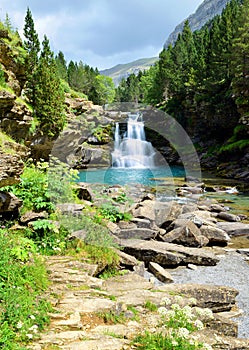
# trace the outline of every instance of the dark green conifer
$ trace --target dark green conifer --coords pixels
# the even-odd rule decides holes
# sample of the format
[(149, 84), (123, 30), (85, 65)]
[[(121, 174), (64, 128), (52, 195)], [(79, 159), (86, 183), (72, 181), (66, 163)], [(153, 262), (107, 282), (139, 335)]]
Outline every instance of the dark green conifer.
[(56, 63), (52, 52), (50, 46), (48, 38), (45, 35), (42, 44), (43, 46), (35, 76), (37, 84), (36, 89), (36, 108), (35, 112), (37, 118), (40, 123), (40, 129), (42, 133), (51, 137), (56, 137), (65, 125), (64, 102), (65, 98), (58, 72)]
[(37, 67), (38, 61), (38, 56), (40, 49), (40, 45), (37, 32), (36, 34), (32, 13), (28, 7), (25, 19), (24, 32), (25, 39), (24, 42), (24, 46), (28, 54), (25, 61), (26, 79), (25, 93), (28, 100), (31, 105), (35, 108), (36, 102), (36, 83), (35, 72)]

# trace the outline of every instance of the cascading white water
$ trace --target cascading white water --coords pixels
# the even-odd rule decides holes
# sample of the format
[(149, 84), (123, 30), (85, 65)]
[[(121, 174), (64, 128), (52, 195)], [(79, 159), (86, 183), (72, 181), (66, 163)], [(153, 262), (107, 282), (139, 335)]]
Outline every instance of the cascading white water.
[(144, 123), (142, 119), (142, 115), (139, 113), (134, 114), (129, 114), (127, 124), (127, 132), (121, 138), (119, 127), (119, 123), (116, 123), (115, 134), (114, 146), (114, 150), (112, 153), (112, 166), (119, 168), (152, 168), (155, 166), (154, 161), (155, 151), (150, 142), (147, 142), (145, 138)]

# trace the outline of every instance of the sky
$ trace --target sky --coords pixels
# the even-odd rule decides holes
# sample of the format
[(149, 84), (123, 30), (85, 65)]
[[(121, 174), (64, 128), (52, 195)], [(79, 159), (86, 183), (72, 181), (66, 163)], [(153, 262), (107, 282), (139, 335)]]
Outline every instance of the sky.
[(13, 27), (18, 30), (23, 39), (24, 21), (28, 6), (31, 11), (37, 33), (41, 42), (46, 34), (49, 40), (51, 48), (56, 54), (61, 50), (64, 54), (66, 61), (82, 62), (100, 70), (113, 67), (118, 64), (131, 62), (137, 59), (158, 56), (167, 38), (176, 26), (196, 10), (203, 0), (39, 0), (0, 0), (0, 20), (4, 21), (7, 13)]

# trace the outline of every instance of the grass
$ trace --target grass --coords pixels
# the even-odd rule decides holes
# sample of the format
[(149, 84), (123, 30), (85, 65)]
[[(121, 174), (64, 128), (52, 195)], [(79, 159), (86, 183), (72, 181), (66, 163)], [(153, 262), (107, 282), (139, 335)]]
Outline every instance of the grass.
[(152, 312), (157, 311), (158, 308), (157, 305), (148, 300), (148, 301), (145, 302), (144, 307), (148, 310)]
[(2, 151), (9, 154), (15, 154), (15, 150), (10, 146), (12, 145), (16, 145), (16, 143), (12, 138), (2, 131), (0, 129), (0, 146)]
[(247, 139), (243, 139), (241, 140), (235, 141), (235, 142), (224, 145), (220, 148), (219, 153), (226, 152), (234, 152), (240, 150), (240, 151), (249, 146), (249, 140)]

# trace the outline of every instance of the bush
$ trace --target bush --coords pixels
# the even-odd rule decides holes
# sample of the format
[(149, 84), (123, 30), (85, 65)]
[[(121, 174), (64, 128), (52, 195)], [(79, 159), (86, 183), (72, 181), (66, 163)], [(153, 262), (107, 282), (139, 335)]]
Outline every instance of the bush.
[(49, 213), (53, 212), (54, 206), (50, 200), (48, 189), (47, 175), (46, 170), (49, 164), (45, 162), (39, 162), (36, 167), (33, 165), (25, 167), (23, 173), (20, 177), (21, 181), (18, 185), (9, 186), (4, 188), (5, 190), (13, 192), (17, 197), (23, 200), (23, 205), (21, 210), (23, 214), (24, 213), (29, 210), (40, 211), (45, 210)]

